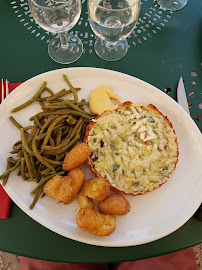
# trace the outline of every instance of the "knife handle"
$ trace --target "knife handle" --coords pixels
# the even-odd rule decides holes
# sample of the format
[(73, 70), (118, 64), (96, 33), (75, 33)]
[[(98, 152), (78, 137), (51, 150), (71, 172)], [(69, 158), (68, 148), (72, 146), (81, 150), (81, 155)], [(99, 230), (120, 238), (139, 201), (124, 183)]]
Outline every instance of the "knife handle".
[(198, 221), (202, 222), (202, 203), (194, 215)]

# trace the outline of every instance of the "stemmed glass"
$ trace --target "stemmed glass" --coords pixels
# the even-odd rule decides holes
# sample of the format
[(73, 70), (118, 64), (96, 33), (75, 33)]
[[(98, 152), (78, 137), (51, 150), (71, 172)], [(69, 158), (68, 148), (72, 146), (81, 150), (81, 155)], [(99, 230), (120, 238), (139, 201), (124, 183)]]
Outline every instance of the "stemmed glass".
[(73, 62), (79, 59), (82, 54), (83, 50), (83, 45), (81, 40), (77, 36), (66, 33), (76, 24), (79, 19), (81, 12), (81, 0), (28, 0), (31, 13), (36, 22), (44, 29), (49, 32), (59, 34), (51, 40), (48, 46), (48, 51), (51, 58), (55, 61), (62, 64), (68, 64)]
[(128, 48), (128, 44), (126, 39), (134, 29), (139, 15), (141, 0), (88, 0), (88, 12), (90, 25), (93, 31), (98, 37), (95, 42), (94, 47), (95, 51), (99, 57), (105, 60), (110, 61), (115, 61), (120, 59), (124, 57), (127, 52)]
[(182, 9), (187, 3), (187, 0), (157, 0), (159, 5), (163, 8), (168, 10), (175, 11)]

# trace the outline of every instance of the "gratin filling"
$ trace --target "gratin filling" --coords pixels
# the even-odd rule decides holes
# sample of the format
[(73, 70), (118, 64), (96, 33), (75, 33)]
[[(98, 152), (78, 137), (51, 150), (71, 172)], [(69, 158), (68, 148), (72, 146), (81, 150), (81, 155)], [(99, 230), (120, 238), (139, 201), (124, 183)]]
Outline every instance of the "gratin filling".
[(132, 104), (132, 105), (121, 107), (113, 111), (103, 113), (96, 121), (89, 133), (87, 141), (92, 151), (90, 161), (94, 169), (99, 176), (108, 179), (111, 185), (118, 189), (127, 193), (140, 194), (154, 189), (165, 183), (175, 168), (178, 158), (178, 149), (176, 135), (172, 127), (160, 113), (151, 109), (145, 105), (138, 105)]

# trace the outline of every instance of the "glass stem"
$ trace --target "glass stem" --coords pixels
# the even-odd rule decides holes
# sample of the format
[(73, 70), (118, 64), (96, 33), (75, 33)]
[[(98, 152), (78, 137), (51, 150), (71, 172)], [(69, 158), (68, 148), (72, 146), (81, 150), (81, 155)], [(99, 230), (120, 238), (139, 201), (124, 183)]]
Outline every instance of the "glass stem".
[(115, 42), (105, 41), (105, 46), (110, 49), (115, 49), (117, 46), (117, 42)]
[(69, 44), (67, 39), (66, 32), (61, 32), (63, 33), (59, 33), (59, 36), (61, 44), (61, 48), (64, 50), (68, 49), (69, 48)]

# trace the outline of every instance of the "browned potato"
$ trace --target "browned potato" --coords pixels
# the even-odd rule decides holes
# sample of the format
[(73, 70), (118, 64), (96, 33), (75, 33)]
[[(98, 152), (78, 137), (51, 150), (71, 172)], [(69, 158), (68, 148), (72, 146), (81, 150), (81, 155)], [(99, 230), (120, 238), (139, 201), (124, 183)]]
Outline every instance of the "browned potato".
[(57, 200), (57, 202), (64, 202), (62, 203), (67, 204), (71, 203), (78, 193), (83, 183), (84, 179), (84, 175), (83, 171), (79, 168), (76, 168), (71, 171), (70, 171), (68, 175), (64, 177), (60, 176), (56, 176), (48, 181), (45, 185), (44, 187), (44, 191), (46, 195), (51, 197)]
[(90, 198), (84, 195), (80, 192), (81, 193), (79, 193), (77, 198), (78, 202), (80, 208), (86, 208), (93, 209), (94, 207), (93, 199)]
[(100, 202), (99, 201), (98, 207), (99, 211), (104, 214), (113, 215), (126, 215), (130, 210), (130, 205), (128, 201), (122, 195), (118, 194), (113, 194), (109, 196), (104, 200)]
[(80, 209), (78, 213), (77, 214), (77, 219), (76, 217), (78, 227), (83, 231), (86, 232), (86, 231), (96, 235), (99, 236), (107, 236), (111, 234), (115, 229), (116, 225), (115, 222), (115, 218), (114, 216), (106, 215), (100, 213), (92, 209)]
[(83, 185), (81, 191), (82, 194), (90, 198), (96, 199), (96, 200), (100, 201), (104, 200), (107, 196), (110, 190), (110, 187), (108, 181), (104, 179), (100, 178), (94, 178), (87, 180)]
[(90, 155), (91, 151), (89, 145), (85, 143), (81, 143), (77, 145), (66, 155), (66, 156), (63, 162), (62, 167), (64, 171), (68, 171), (73, 169), (77, 167), (85, 161)]

